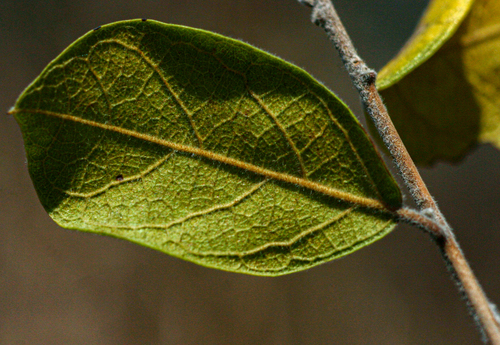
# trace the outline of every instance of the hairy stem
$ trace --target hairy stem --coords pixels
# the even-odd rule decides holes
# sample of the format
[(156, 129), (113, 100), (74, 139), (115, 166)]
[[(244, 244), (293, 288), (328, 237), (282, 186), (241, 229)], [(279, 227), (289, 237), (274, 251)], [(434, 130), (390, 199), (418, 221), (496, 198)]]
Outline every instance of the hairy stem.
[(354, 84), (360, 95), (363, 105), (370, 116), (389, 151), (405, 184), (410, 192), (420, 212), (416, 212), (406, 208), (398, 209), (397, 214), (399, 220), (415, 225), (429, 232), (436, 241), (442, 252), (443, 256), (452, 275), (466, 298), (471, 311), (487, 340), (496, 345), (500, 345), (500, 326), (498, 320), (498, 316), (485, 295), (462, 252), (451, 228), (448, 224), (428, 190), (392, 122), (376, 88), (376, 72), (368, 67), (358, 55), (333, 5), (330, 0), (298, 0), (303, 4), (312, 7), (312, 22), (324, 29), (328, 36), (335, 46)]
[(486, 343), (489, 340), (492, 344), (496, 345), (500, 344), (500, 323), (498, 315), (493, 304), (489, 302), (458, 244), (450, 229), (451, 235), (446, 235), (443, 229), (443, 225), (438, 223), (419, 212), (406, 208), (402, 208), (396, 212), (398, 220), (418, 227), (430, 233), (438, 245), (442, 253), (448, 268), (454, 279), (458, 284), (460, 291), (466, 299), (470, 310), (475, 320), (479, 325)]

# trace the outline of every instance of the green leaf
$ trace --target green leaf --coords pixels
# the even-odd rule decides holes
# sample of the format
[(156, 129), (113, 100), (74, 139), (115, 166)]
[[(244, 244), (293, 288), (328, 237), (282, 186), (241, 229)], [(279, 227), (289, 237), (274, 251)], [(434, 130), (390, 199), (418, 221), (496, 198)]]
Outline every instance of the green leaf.
[[(472, 146), (482, 142), (489, 142), (500, 148), (500, 64), (500, 1), (475, 0), (467, 16), (454, 34), (435, 54), (396, 83), (381, 92), (385, 100), (392, 119), (410, 153), (416, 162), (422, 164), (429, 164), (438, 159), (454, 161), (461, 158)], [(391, 85), (390, 66), (396, 63), (392, 62), (381, 72), (380, 89)]]
[(401, 206), (400, 191), (356, 119), (339, 99), (299, 68), (243, 43), (204, 31), (152, 21), (134, 20), (107, 25), (80, 38), (51, 63), (20, 97), (12, 111), (21, 127), (24, 137), (30, 172), (42, 204), (54, 220), (63, 227), (123, 238), (205, 266), (255, 275), (279, 275), (301, 270), (344, 255), (364, 246), (387, 234), (396, 225), (390, 211)]

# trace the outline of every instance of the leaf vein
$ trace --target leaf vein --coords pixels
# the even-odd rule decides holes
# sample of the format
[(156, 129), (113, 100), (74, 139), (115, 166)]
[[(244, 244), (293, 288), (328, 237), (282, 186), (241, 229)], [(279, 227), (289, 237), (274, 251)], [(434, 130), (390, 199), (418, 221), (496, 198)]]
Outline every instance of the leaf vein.
[(112, 39), (102, 40), (97, 44), (112, 43), (118, 44), (132, 51), (134, 51), (141, 56), (144, 60), (158, 75), (161, 79), (163, 83), (168, 90), (174, 98), (177, 103), (181, 108), (186, 115), (199, 144), (200, 148), (203, 148), (203, 141), (201, 136), (197, 129), (194, 121), (192, 112), (188, 109), (177, 93), (173, 90), (168, 80), (161, 72), (157, 65), (150, 59), (138, 48), (125, 43), (118, 40)]
[(132, 130), (101, 123), (66, 114), (62, 114), (54, 112), (38, 109), (14, 109), (11, 114), (23, 112), (46, 115), (94, 127), (132, 137), (173, 149), (173, 150), (191, 154), (236, 167), (260, 175), (280, 181), (297, 185), (350, 203), (391, 213), (390, 208), (380, 200), (370, 198), (356, 195), (336, 189), (332, 187), (298, 177), (270, 170), (226, 156), (208, 151), (204, 149), (176, 143)]
[(307, 178), (307, 173), (303, 159), (300, 153), (295, 144), (286, 130), (276, 116), (256, 94), (251, 90), (247, 87), (248, 91), (251, 96), (256, 100), (263, 111), (270, 116), (287, 141), (289, 145), (295, 154), (297, 158), (300, 165), (301, 170), (301, 174), (303, 178)]
[(251, 249), (246, 251), (238, 252), (226, 252), (206, 251), (202, 253), (198, 253), (191, 250), (186, 249), (182, 244), (178, 243), (183, 249), (190, 253), (195, 255), (208, 256), (237, 256), (241, 258), (245, 256), (252, 255), (263, 251), (269, 248), (274, 247), (290, 247), (298, 241), (303, 238), (318, 231), (322, 230), (345, 217), (355, 210), (358, 206), (353, 206), (349, 208), (329, 219), (321, 223), (311, 227), (301, 232), (295, 236), (286, 241), (274, 242), (269, 242), (265, 244)]
[(153, 164), (152, 164), (143, 171), (138, 174), (132, 176), (126, 177), (119, 181), (113, 181), (102, 187), (91, 192), (85, 193), (81, 193), (69, 191), (62, 191), (66, 194), (73, 197), (84, 198), (90, 198), (98, 195), (102, 193), (115, 186), (123, 184), (132, 181), (137, 180), (145, 176), (157, 168), (161, 165), (172, 156), (173, 152), (170, 153)]
[(249, 189), (231, 201), (225, 204), (221, 204), (199, 211), (191, 213), (185, 216), (175, 220), (169, 222), (165, 224), (153, 224), (129, 225), (115, 225), (92, 223), (87, 223), (94, 226), (101, 226), (116, 229), (138, 230), (143, 229), (160, 229), (165, 230), (177, 225), (181, 224), (193, 218), (203, 216), (215, 212), (233, 207), (261, 189), (269, 180), (265, 178), (264, 180), (254, 185)]

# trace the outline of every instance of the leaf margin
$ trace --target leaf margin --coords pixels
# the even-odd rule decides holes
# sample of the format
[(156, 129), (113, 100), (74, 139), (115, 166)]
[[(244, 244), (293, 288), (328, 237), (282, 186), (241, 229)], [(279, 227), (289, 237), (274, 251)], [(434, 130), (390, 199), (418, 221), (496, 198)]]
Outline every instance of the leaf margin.
[[(287, 65), (293, 68), (295, 72), (300, 74), (304, 77), (308, 78), (319, 85), (323, 87), (324, 91), (329, 93), (343, 105), (351, 115), (353, 120), (358, 124), (358, 132), (362, 132), (368, 140), (373, 145), (368, 135), (357, 119), (346, 105), (335, 95), (306, 72), (296, 66), (289, 63), (261, 50), (242, 42), (209, 32), (203, 30), (190, 28), (183, 26), (168, 24), (157, 22), (163, 25), (173, 26), (210, 34), (244, 45), (278, 60), (282, 63)], [(84, 37), (93, 33), (94, 29), (74, 42), (69, 46), (47, 66), (44, 70), (25, 90), (22, 94), (32, 86), (36, 84), (37, 80), (42, 79), (46, 71), (49, 71), (52, 66), (56, 64), (56, 62), (65, 57), (65, 54), (69, 54), (72, 48), (78, 47), (78, 45)], [(397, 202), (393, 203), (389, 208), (396, 208), (401, 206), (402, 200), (401, 194), (398, 186), (391, 174), (383, 163), (377, 150), (374, 148), (373, 152), (377, 154), (380, 164), (385, 168), (387, 173), (390, 177), (399, 193), (397, 198)], [(392, 230), (393, 226), (386, 231), (380, 232), (379, 236), (375, 236), (366, 244), (364, 243), (354, 247), (338, 257), (345, 255), (362, 247), (384, 236)], [(143, 242), (137, 241), (127, 238), (126, 240), (140, 244), (144, 246), (159, 250), (158, 248)], [(105, 25), (100, 28), (115, 25), (121, 23), (127, 23), (131, 21), (123, 21)], [(280, 274), (269, 274), (245, 272), (239, 272), (260, 275), (282, 275)], [(303, 270), (303, 268), (284, 273), (282, 274), (294, 273), (292, 272)], [(17, 109), (13, 108), (10, 113), (15, 115)], [(101, 233), (101, 234), (116, 237), (108, 233)], [(86, 231), (85, 229), (75, 228), (75, 230)], [(16, 105), (21, 101), (22, 97), (20, 97), (16, 103)], [(184, 257), (180, 257), (182, 259), (195, 262)], [(217, 267), (206, 265), (208, 267), (222, 269)], [(95, 230), (89, 230), (89, 232), (95, 233)], [(60, 225), (66, 228), (71, 228), (61, 224)], [(204, 264), (197, 262), (195, 263), (205, 266)], [(177, 256), (171, 253), (168, 253), (168, 255)], [(124, 237), (115, 236), (122, 239)], [(148, 20), (150, 22), (154, 22), (156, 21)]]

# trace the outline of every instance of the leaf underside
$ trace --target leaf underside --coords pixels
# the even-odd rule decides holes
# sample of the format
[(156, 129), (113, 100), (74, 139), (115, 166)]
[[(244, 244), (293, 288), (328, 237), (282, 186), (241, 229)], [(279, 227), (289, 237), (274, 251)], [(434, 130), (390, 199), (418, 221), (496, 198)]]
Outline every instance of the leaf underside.
[[(488, 142), (500, 149), (500, 80), (499, 76), (500, 66), (500, 2), (492, 0), (475, 0), (465, 18), (451, 38), (426, 61), (415, 67), (400, 80), (381, 92), (396, 127), (415, 162), (426, 165), (432, 164), (435, 160), (444, 160), (455, 161), (461, 159), (477, 143)], [(386, 67), (381, 72), (382, 79), (379, 86), (386, 87), (392, 78)]]
[(301, 69), (243, 43), (204, 31), (152, 21), (131, 20), (104, 26), (83, 36), (57, 57), (23, 93), (12, 110), (23, 132), (31, 177), (43, 205), (54, 220), (63, 227), (123, 238), (202, 265), (236, 272), (260, 275), (278, 275), (299, 271), (344, 255), (364, 246), (387, 234), (396, 225), (388, 210), (401, 206), (400, 191), (356, 119), (341, 101)]

